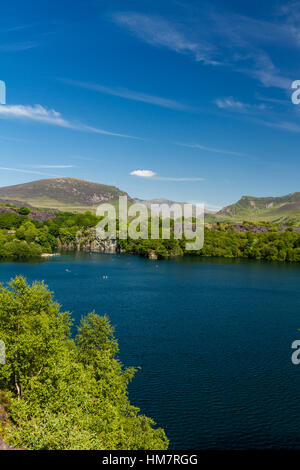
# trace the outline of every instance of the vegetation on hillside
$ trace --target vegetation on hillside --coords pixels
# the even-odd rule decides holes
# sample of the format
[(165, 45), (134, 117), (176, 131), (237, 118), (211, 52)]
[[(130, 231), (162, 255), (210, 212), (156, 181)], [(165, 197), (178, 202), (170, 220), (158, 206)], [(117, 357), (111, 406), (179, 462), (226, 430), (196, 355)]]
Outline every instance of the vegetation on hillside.
[[(186, 241), (184, 237), (180, 240), (175, 239), (172, 227), (174, 228), (174, 221), (170, 220), (171, 234), (170, 239), (151, 239), (151, 225), (149, 220), (149, 239), (134, 239), (119, 240), (119, 247), (122, 252), (135, 254), (147, 257), (155, 257), (163, 259), (174, 256), (186, 255), (211, 256), (238, 258), (238, 257), (279, 261), (300, 261), (300, 234), (293, 231), (293, 227), (286, 227), (279, 232), (279, 225), (269, 222), (262, 222), (255, 225), (264, 227), (269, 231), (258, 233), (254, 232), (251, 228), (250, 222), (244, 221), (243, 226), (244, 232), (236, 232), (230, 224), (221, 224), (217, 226), (205, 226), (204, 245), (202, 249), (197, 251), (190, 251), (186, 249)], [(22, 214), (13, 212), (0, 213), (0, 259), (24, 260), (39, 256), (43, 253), (53, 253), (59, 251), (61, 246), (76, 247), (76, 240), (79, 233), (82, 241), (88, 235), (91, 228), (95, 227), (101, 218), (90, 212), (81, 213), (63, 212), (57, 213), (55, 217), (42, 221), (31, 219), (31, 213), (24, 215), (27, 211), (22, 208)]]
[(10, 212), (0, 213), (0, 259), (11, 259), (15, 260), (24, 259), (40, 256), (42, 252), (51, 253), (57, 251), (59, 242), (64, 243), (74, 241), (76, 234), (79, 230), (83, 231), (91, 227), (95, 226), (100, 219), (91, 212), (79, 213), (72, 213), (68, 212), (58, 213), (56, 217), (45, 221), (38, 221), (31, 218), (29, 212), (27, 216)]
[(23, 277), (17, 277), (9, 283), (8, 287), (0, 286), (0, 339), (6, 344), (6, 365), (0, 365), (0, 438), (9, 444), (18, 447), (23, 446), (28, 449), (67, 450), (83, 449), (88, 450), (130, 450), (149, 449), (154, 450), (167, 449), (168, 441), (162, 429), (156, 429), (152, 420), (140, 414), (139, 410), (129, 403), (127, 387), (136, 372), (134, 368), (124, 369), (118, 358), (118, 344), (113, 334), (113, 329), (107, 317), (98, 315), (93, 312), (82, 318), (74, 339), (69, 334), (72, 321), (69, 313), (60, 311), (58, 304), (53, 302), (52, 295), (43, 283), (35, 282), (30, 286)]
[(197, 251), (190, 251), (186, 249), (186, 239), (176, 240), (172, 236), (170, 240), (121, 240), (120, 244), (123, 250), (128, 253), (132, 253), (144, 256), (150, 256), (153, 251), (157, 254), (158, 258), (167, 258), (176, 254), (182, 254), (186, 256), (220, 257), (233, 258), (246, 258), (273, 261), (279, 261), (300, 262), (300, 233), (293, 232), (293, 228), (288, 228), (283, 232), (278, 232), (278, 228), (273, 224), (269, 232), (255, 233), (249, 229), (244, 232), (236, 232), (228, 225), (224, 225), (218, 230), (213, 230), (207, 227), (204, 228), (204, 244), (202, 249)]
[(253, 221), (266, 221), (280, 223), (285, 223), (290, 222), (296, 225), (300, 223), (300, 192), (296, 192), (280, 197), (261, 197), (243, 196), (240, 200), (235, 203), (225, 207), (216, 214), (214, 214), (215, 220), (223, 221), (240, 222), (245, 219)]

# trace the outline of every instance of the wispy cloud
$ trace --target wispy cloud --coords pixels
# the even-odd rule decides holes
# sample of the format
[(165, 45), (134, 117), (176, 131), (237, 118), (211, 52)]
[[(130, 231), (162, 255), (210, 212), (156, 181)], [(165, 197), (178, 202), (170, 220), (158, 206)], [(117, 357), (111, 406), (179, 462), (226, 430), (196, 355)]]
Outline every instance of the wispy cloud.
[(271, 128), (288, 131), (294, 133), (300, 133), (300, 124), (294, 122), (282, 120), (276, 120), (278, 121), (272, 120), (260, 119), (256, 119), (252, 121), (258, 124)]
[(218, 108), (222, 109), (226, 109), (231, 111), (242, 112), (240, 113), (262, 110), (264, 110), (268, 107), (264, 104), (251, 104), (239, 101), (232, 97), (229, 97), (225, 98), (219, 98), (214, 101)]
[(81, 124), (82, 125), (75, 126), (75, 125), (71, 128), (83, 131), (87, 131), (93, 133), (105, 135), (110, 136), (125, 138), (137, 140), (144, 140), (143, 138), (131, 135), (123, 134), (105, 130)]
[(105, 130), (79, 123), (80, 124), (74, 123), (62, 117), (62, 114), (52, 109), (48, 109), (40, 105), (29, 106), (19, 105), (0, 105), (0, 117), (15, 119), (31, 120), (65, 128), (82, 131), (111, 136), (142, 140), (138, 137)]
[(31, 143), (32, 141), (25, 139), (23, 139), (15, 137), (6, 136), (0, 135), (0, 140), (4, 141), (13, 142), (14, 142)]
[(282, 16), (285, 20), (285, 26), (289, 35), (293, 37), (296, 41), (299, 46), (300, 44), (300, 2), (296, 0), (297, 1), (293, 0), (285, 3), (280, 7), (278, 16)]
[(133, 34), (148, 44), (167, 48), (180, 54), (190, 55), (197, 62), (230, 66), (236, 71), (250, 75), (266, 87), (275, 87), (285, 89), (289, 86), (289, 79), (274, 64), (266, 49), (271, 44), (290, 48), (294, 46), (296, 36), (298, 43), (296, 47), (300, 47), (300, 33), (298, 33), (300, 24), (300, 2), (292, 2), (298, 5), (299, 14), (296, 21), (292, 15), (293, 11), (292, 7), (281, 13), (280, 18), (274, 16), (270, 22), (238, 14), (214, 7), (200, 8), (200, 12), (196, 7), (192, 9), (192, 14), (186, 9), (180, 21), (169, 20), (160, 16), (148, 15), (137, 12), (116, 12), (113, 16), (113, 21), (119, 25), (126, 28)]
[(126, 99), (147, 103), (170, 109), (186, 111), (192, 110), (194, 109), (178, 101), (166, 98), (150, 95), (142, 92), (130, 90), (122, 87), (113, 88), (97, 84), (86, 82), (75, 81), (71, 80), (64, 79), (60, 81), (83, 88), (97, 91), (102, 93), (120, 97)]
[(52, 109), (47, 109), (40, 105), (29, 106), (19, 105), (2, 105), (0, 108), (0, 117), (3, 117), (19, 119), (28, 119), (46, 123), (62, 127), (67, 127), (72, 128), (71, 124), (67, 120), (63, 119), (60, 113)]
[(1, 28), (0, 31), (1, 33), (5, 32), (4, 33), (16, 32), (21, 31), (25, 29), (28, 29), (33, 27), (33, 24), (19, 24), (21, 25), (10, 26), (6, 28)]
[(252, 158), (250, 159), (257, 158), (255, 156), (244, 153), (229, 150), (221, 149), (210, 147), (195, 143), (191, 144), (181, 143), (177, 143), (177, 145), (194, 149), (202, 150), (203, 151), (221, 154), (235, 156), (235, 157), (239, 157)]
[(148, 179), (156, 180), (161, 181), (168, 181), (187, 182), (204, 181), (204, 178), (194, 177), (170, 177), (158, 176), (157, 173), (156, 173), (151, 170), (135, 170), (130, 173), (130, 175)]
[(260, 95), (259, 93), (256, 93), (255, 96), (256, 99), (267, 103), (283, 105), (285, 106), (290, 104), (290, 100), (288, 99), (279, 99), (277, 98)]
[(242, 111), (245, 109), (246, 105), (243, 103), (239, 101), (236, 101), (234, 98), (230, 97), (229, 98), (217, 99), (216, 98), (215, 103), (219, 108), (224, 109), (235, 109), (241, 111)]
[(39, 44), (37, 42), (33, 41), (27, 41), (23, 42), (9, 43), (0, 45), (0, 51), (7, 52), (15, 52), (28, 50), (33, 48), (38, 47)]
[(221, 210), (223, 206), (215, 205), (208, 203), (204, 202), (205, 209), (206, 209), (213, 212), (217, 212)]
[(256, 79), (265, 87), (275, 87), (284, 89), (288, 88), (290, 80), (276, 67), (266, 49), (271, 45), (289, 48), (293, 47), (293, 38), (290, 28), (286, 22), (274, 17), (269, 21), (259, 19), (222, 10), (212, 9), (214, 10), (210, 13), (211, 21), (210, 37), (213, 41), (212, 34), (218, 42), (218, 49), (227, 64), (232, 66), (235, 70), (249, 75)]
[(193, 204), (193, 205), (202, 207), (204, 203), (205, 210), (210, 210), (208, 211), (216, 212), (222, 209), (223, 206), (215, 205), (209, 203), (205, 201), (198, 201), (192, 200), (188, 201), (189, 204)]
[(185, 182), (196, 182), (205, 181), (205, 178), (199, 177), (166, 177), (162, 176), (160, 177), (158, 176), (153, 179), (164, 181)]
[(32, 168), (50, 169), (64, 169), (73, 168), (76, 166), (72, 165), (31, 165)]
[(240, 71), (246, 73), (259, 81), (263, 85), (266, 87), (273, 87), (282, 89), (286, 90), (290, 87), (291, 80), (281, 74), (279, 69), (274, 64), (271, 59), (266, 53), (261, 50), (257, 50), (252, 53), (248, 56), (252, 59), (252, 66), (250, 67), (241, 68)]
[[(299, 114), (299, 108), (296, 107), (288, 101), (264, 98), (257, 98), (267, 102), (283, 105), (284, 105), (284, 116), (282, 112), (274, 111), (271, 107), (264, 104), (255, 105), (242, 102), (231, 97), (229, 98), (225, 98), (214, 100), (218, 108), (228, 112), (231, 117), (237, 113), (249, 122), (267, 127), (291, 132), (296, 133), (300, 133)], [(286, 118), (288, 106), (290, 107), (289, 115), (291, 120), (293, 115), (296, 121), (288, 121)], [(195, 148), (201, 148), (195, 144), (191, 144)], [(201, 146), (202, 150), (210, 150)], [(188, 145), (183, 144), (181, 145), (190, 146)], [(257, 158), (253, 156), (252, 158)]]
[(61, 177), (61, 175), (53, 174), (29, 170), (17, 168), (4, 167), (0, 167), (0, 171), (5, 171), (21, 173), (30, 174), (40, 175), (54, 177)]
[(148, 15), (135, 12), (118, 12), (113, 15), (113, 20), (120, 25), (126, 27), (139, 38), (151, 45), (163, 47), (170, 49), (178, 53), (192, 55), (196, 61), (203, 62), (207, 64), (217, 64), (218, 62), (212, 58), (212, 50), (215, 48), (210, 44), (203, 41), (202, 42), (193, 40), (187, 37), (186, 33), (177, 25), (175, 25), (160, 16)]

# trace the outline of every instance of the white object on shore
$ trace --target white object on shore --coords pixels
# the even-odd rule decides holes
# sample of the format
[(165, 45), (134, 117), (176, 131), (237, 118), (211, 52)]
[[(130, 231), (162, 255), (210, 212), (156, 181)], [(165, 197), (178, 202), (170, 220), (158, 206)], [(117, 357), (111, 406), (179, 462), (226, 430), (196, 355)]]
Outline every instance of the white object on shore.
[(58, 253), (51, 254), (49, 253), (43, 253), (42, 252), (41, 257), (48, 258), (46, 257), (51, 257), (60, 256), (60, 254)]

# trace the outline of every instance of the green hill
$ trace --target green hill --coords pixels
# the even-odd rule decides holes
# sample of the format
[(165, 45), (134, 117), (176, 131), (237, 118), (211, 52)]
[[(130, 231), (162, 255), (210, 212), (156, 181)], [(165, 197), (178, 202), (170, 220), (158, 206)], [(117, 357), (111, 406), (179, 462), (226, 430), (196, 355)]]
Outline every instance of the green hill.
[(75, 178), (50, 178), (17, 185), (4, 187), (0, 188), (0, 198), (8, 200), (14, 200), (23, 201), (41, 208), (53, 208), (63, 210), (85, 210), (92, 209), (103, 203), (116, 201), (118, 197), (127, 195), (129, 202), (133, 201), (127, 194), (116, 187), (87, 181)]
[[(127, 196), (129, 205), (135, 202), (144, 202), (149, 208), (151, 203), (172, 205), (174, 201), (163, 199), (155, 199), (149, 200), (133, 199), (125, 192), (116, 187), (69, 177), (44, 179), (27, 183), (0, 188), (0, 200), (6, 203), (17, 201), (40, 208), (56, 209), (70, 211), (83, 211), (95, 209), (99, 204), (108, 202), (114, 205), (117, 210), (118, 196)], [(215, 214), (205, 210), (205, 222), (209, 224), (219, 221), (238, 222), (248, 221), (259, 222), (264, 221), (268, 222), (300, 224), (300, 192), (295, 192), (284, 196), (276, 197), (264, 197), (242, 196), (240, 200), (235, 203), (225, 207)]]
[(242, 196), (242, 198), (234, 204), (225, 207), (216, 214), (218, 219), (227, 219), (240, 222), (245, 220), (254, 221), (265, 221), (282, 223), (286, 223), (290, 222), (295, 223), (300, 223), (300, 192), (296, 192), (280, 197), (262, 197)]

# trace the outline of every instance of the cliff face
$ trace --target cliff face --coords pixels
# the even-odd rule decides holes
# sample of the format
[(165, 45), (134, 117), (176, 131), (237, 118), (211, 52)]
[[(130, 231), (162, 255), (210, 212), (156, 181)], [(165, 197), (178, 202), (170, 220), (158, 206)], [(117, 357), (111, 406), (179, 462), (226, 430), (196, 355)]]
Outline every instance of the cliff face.
[(74, 241), (68, 242), (61, 242), (59, 239), (59, 244), (58, 249), (64, 251), (74, 251), (104, 253), (116, 253), (120, 252), (118, 241), (117, 239), (111, 239), (103, 240), (98, 237), (95, 229), (90, 229), (84, 232), (81, 231), (77, 233)]
[(4, 442), (4, 441), (0, 439), (0, 451), (3, 450), (26, 450), (25, 448), (21, 448), (19, 449), (12, 447), (11, 447)]

